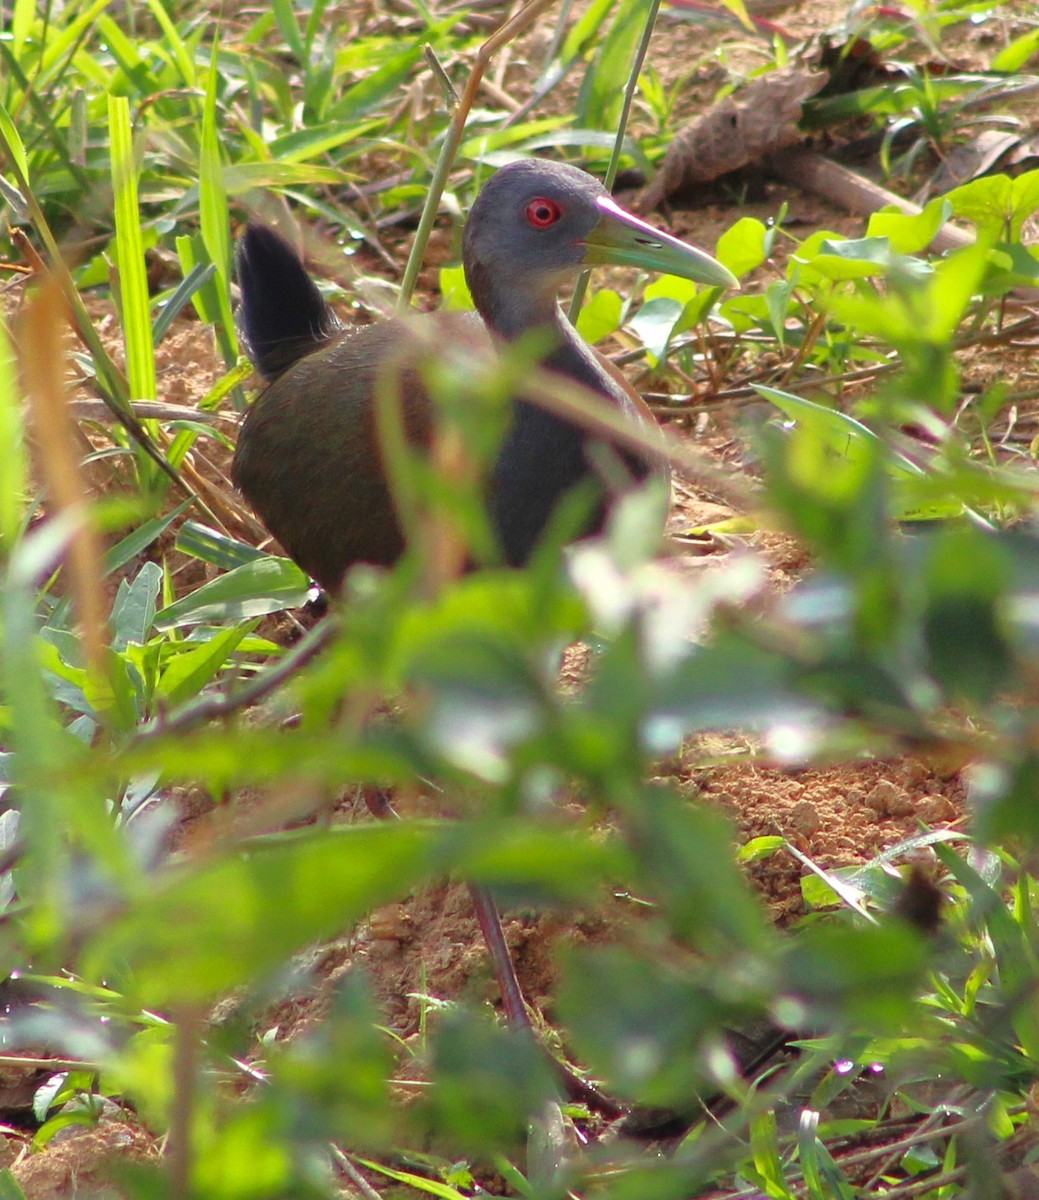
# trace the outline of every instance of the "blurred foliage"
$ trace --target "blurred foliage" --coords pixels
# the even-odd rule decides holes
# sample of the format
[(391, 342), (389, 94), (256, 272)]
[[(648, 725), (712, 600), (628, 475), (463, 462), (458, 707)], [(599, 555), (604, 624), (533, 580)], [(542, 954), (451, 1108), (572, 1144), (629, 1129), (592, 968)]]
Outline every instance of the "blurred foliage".
[[(765, 484), (760, 509), (810, 547), (816, 569), (788, 596), (768, 596), (752, 557), (739, 554), (697, 587), (655, 574), (657, 496), (631, 496), (599, 543), (564, 551), (566, 513), (527, 571), (487, 569), (439, 582), (421, 537), (395, 571), (351, 574), (331, 644), (275, 694), (261, 718), (214, 719), (213, 699), (252, 687), (284, 652), (259, 622), (307, 600), (309, 581), (289, 562), (260, 553), (223, 521), (220, 492), (175, 492), (170, 476), (224, 438), (201, 418), (230, 403), (243, 377), (231, 312), (231, 228), (246, 211), (299, 212), (355, 257), (416, 211), (448, 118), (421, 65), (428, 46), (459, 84), (487, 28), (476, 8), (273, 3), (222, 17), (194, 4), (13, 3), (0, 35), (0, 195), (5, 217), (60, 268), (83, 345), (72, 354), (78, 380), (126, 418), (129, 400), (163, 399), (153, 351), (189, 305), (213, 327), (227, 370), (192, 419), (143, 418), (139, 426), (91, 426), (91, 463), (113, 483), (90, 517), (110, 540), (92, 587), (107, 600), (102, 660), (91, 659), (80, 623), (85, 583), (64, 565), (84, 526), (80, 511), (51, 512), (25, 448), (22, 387), (6, 335), (0, 334), (0, 886), (4, 1056), (45, 1051), (66, 1063), (36, 1093), (37, 1147), (67, 1126), (105, 1119), (102, 1098), (116, 1098), (154, 1133), (188, 1140), (167, 1162), (128, 1168), (121, 1185), (135, 1197), (331, 1197), (359, 1163), (411, 1194), (472, 1195), (473, 1171), (527, 1197), (665, 1200), (723, 1186), (775, 1197), (858, 1195), (838, 1153), (856, 1132), (884, 1132), (891, 1111), (946, 1114), (875, 1186), (935, 1175), (934, 1200), (994, 1171), (1001, 1147), (1028, 1148), (1038, 1061), (1036, 904), (1039, 563), (1033, 463), (992, 452), (985, 433), (1010, 400), (999, 390), (965, 406), (957, 351), (981, 329), (1000, 335), (1008, 292), (1036, 284), (1037, 254), (1020, 236), (1039, 206), (1039, 173), (983, 178), (930, 203), (920, 218), (878, 213), (861, 240), (738, 219), (716, 252), (750, 286), (724, 300), (676, 280), (654, 281), (638, 303), (602, 287), (584, 307), (581, 330), (595, 340), (625, 328), (659, 377), (781, 361), (757, 389), (772, 414), (753, 437)], [(431, 1003), (419, 1036), (403, 1042), (386, 1027), (360, 967), (342, 975), (320, 1020), (285, 1042), (268, 1014), (314, 994), (308, 948), (449, 872), (524, 905), (575, 906), (626, 895), (640, 915), (615, 945), (574, 949), (560, 961), (558, 1032), (608, 1092), (642, 1115), (680, 1117), (681, 1135), (667, 1158), (629, 1139), (580, 1146), (565, 1124), (589, 1115), (564, 1104), (541, 1048), (476, 1007)], [(974, 829), (919, 835), (855, 872), (831, 872), (805, 861), (810, 916), (792, 931), (772, 927), (738, 863), (795, 851), (777, 836), (739, 848), (727, 822), (652, 776), (661, 755), (697, 762), (696, 733), (738, 730), (793, 766), (916, 752), (970, 767)], [(464, 208), (487, 171), (517, 152), (578, 150), (591, 168), (604, 164), (643, 5), (597, 0), (548, 44), (529, 107), (485, 106), (472, 113), (446, 207)], [(918, 71), (897, 94), (857, 96), (853, 112), (891, 131), (911, 114), (937, 142), (971, 79), (939, 86)], [(348, 787), (433, 796), (449, 819), (295, 828)], [(428, 470), (412, 475), (421, 520), (480, 536), (477, 492)], [(741, 1074), (726, 1031), (758, 1022), (795, 1032), (801, 1056), (789, 1070)], [(909, 54), (982, 6), (921, 3), (907, 19), (878, 15), (874, 45)], [(493, 387), (467, 380), (472, 406), (443, 413), (490, 455), (502, 421)], [(920, 854), (930, 854), (943, 920), (937, 932), (906, 919), (904, 884)], [(82, 298), (98, 289), (114, 306), (126, 353), (119, 362), (100, 344)], [(579, 639), (593, 647), (586, 683), (566, 698), (556, 688), (560, 649)], [(925, 256), (932, 236), (953, 215), (973, 224), (979, 244), (938, 261)], [(872, 1080), (884, 1097), (869, 1119), (829, 1119), (828, 1106)], [(647, 70), (642, 115), (666, 138), (676, 98)], [(993, 53), (993, 72), (1019, 73), (1035, 50), (1034, 30)], [(185, 789), (215, 805), (197, 837), (177, 834)], [(539, 103), (577, 76), (575, 114), (543, 117)], [(246, 787), (264, 789), (238, 825), (223, 817)], [(441, 276), (450, 304), (467, 303), (456, 271)], [(873, 369), (876, 387), (850, 393), (847, 375)], [(383, 181), (354, 203), (373, 163)], [(4, 238), (4, 259), (22, 261), (21, 242)], [(630, 164), (661, 148), (625, 146)]]

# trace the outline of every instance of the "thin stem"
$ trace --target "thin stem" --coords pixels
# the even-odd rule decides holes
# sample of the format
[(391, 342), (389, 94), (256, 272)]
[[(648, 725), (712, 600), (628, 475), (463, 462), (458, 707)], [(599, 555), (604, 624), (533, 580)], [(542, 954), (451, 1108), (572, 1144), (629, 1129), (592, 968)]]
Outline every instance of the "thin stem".
[(548, 49), (546, 54), (542, 71), (542, 76), (547, 72), (559, 52), (566, 35), (566, 25), (569, 18), (573, 0), (562, 0), (560, 11), (557, 17), (556, 26)]
[(187, 1010), (179, 1014), (176, 1024), (176, 1039), (174, 1049), (173, 1080), (174, 1095), (166, 1151), (168, 1159), (169, 1193), (171, 1200), (189, 1200), (191, 1193), (192, 1148), (191, 1139), (196, 1087), (196, 1075), (200, 1029), (200, 1018), (197, 1012)]
[(333, 1144), (331, 1148), (334, 1157), (339, 1167), (362, 1196), (367, 1200), (381, 1200), (380, 1193), (376, 1191), (360, 1173), (346, 1154), (337, 1146)]
[(132, 744), (136, 747), (157, 737), (173, 734), (182, 734), (260, 702), (298, 672), (333, 640), (338, 630), (338, 621), (331, 616), (325, 618), (305, 635), (297, 644), (276, 666), (266, 669), (247, 684), (231, 694), (208, 696), (188, 704), (169, 716), (158, 718), (139, 732)]
[(0, 1066), (14, 1070), (48, 1070), (53, 1072), (68, 1071), (98, 1072), (103, 1068), (99, 1062), (66, 1058), (49, 1058), (25, 1056), (0, 1055)]
[[(652, 35), (661, 0), (651, 0), (647, 13), (641, 39), (637, 48), (625, 89), (616, 137), (604, 180), (607, 190), (611, 189), (616, 176), (634, 96)], [(569, 311), (570, 322), (576, 323), (588, 284), (590, 270), (586, 269), (581, 274), (576, 284)]]
[(478, 51), (470, 77), (460, 100), (451, 113), (451, 118), (436, 165), (405, 270), (397, 303), (397, 311), (404, 311), (410, 303), (431, 231), (439, 209), (440, 200), (482, 78), (493, 56), (499, 49), (528, 28), (556, 0), (532, 0), (515, 16), (507, 21), (486, 40)]
[(71, 595), (76, 610), (86, 663), (95, 683), (106, 678), (107, 609), (102, 590), (102, 549), (100, 536), (88, 517), (87, 490), (80, 473), (75, 432), (68, 413), (65, 380), (63, 339), (66, 309), (58, 276), (49, 273), (24, 313), (21, 326), (22, 366), (28, 396), (36, 423), (36, 439), (43, 477), (48, 488), (53, 516), (64, 515), (71, 521), (72, 532), (65, 557)]
[(507, 1018), (514, 1026), (532, 1030), (532, 1026), (508, 947), (495, 901), (489, 890), (470, 881), (467, 885), (479, 925), (490, 953)]
[(192, 495), (177, 472), (154, 443), (130, 406), (127, 381), (105, 348), (80, 295), (57, 241), (5, 135), (0, 128), (0, 148), (4, 151), (8, 167), (29, 211), (30, 218), (48, 252), (50, 269), (58, 283), (71, 310), (77, 334), (90, 353), (97, 375), (96, 383), (101, 396), (132, 437), (174, 483)]

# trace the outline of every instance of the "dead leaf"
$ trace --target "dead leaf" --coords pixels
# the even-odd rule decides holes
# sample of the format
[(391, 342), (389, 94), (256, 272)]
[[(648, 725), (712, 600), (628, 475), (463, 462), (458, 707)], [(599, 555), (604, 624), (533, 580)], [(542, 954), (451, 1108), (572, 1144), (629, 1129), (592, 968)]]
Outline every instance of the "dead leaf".
[(802, 140), (798, 126), (804, 101), (818, 92), (827, 83), (828, 72), (789, 68), (767, 74), (752, 81), (736, 95), (726, 96), (675, 137), (655, 178), (645, 190), (638, 206), (644, 211), (655, 209), (665, 199), (700, 183), (709, 181)]
[(914, 199), (922, 205), (933, 195), (941, 195), (990, 172), (998, 161), (1021, 143), (1020, 135), (1003, 130), (987, 129), (980, 132), (971, 140), (956, 147), (947, 154), (934, 176)]

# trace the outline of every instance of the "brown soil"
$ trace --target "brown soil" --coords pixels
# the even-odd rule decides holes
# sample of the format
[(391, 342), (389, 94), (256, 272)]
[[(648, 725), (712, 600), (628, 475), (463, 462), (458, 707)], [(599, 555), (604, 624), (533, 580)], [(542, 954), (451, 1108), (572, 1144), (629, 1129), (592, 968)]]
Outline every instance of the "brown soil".
[(153, 1134), (140, 1127), (130, 1114), (103, 1115), (96, 1127), (72, 1126), (55, 1137), (42, 1153), (30, 1154), (24, 1148), (13, 1156), (10, 1169), (28, 1200), (46, 1200), (61, 1197), (112, 1195), (113, 1182), (134, 1163), (145, 1163), (159, 1156), (160, 1148)]

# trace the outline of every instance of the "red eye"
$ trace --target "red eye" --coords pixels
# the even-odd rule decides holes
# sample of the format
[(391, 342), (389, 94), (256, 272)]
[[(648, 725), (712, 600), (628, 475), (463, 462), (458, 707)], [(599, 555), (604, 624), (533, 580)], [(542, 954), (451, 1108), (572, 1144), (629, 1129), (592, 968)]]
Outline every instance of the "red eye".
[(529, 223), (536, 228), (546, 228), (555, 224), (562, 216), (562, 209), (558, 203), (551, 199), (543, 197), (537, 197), (528, 202), (526, 209), (526, 216)]

